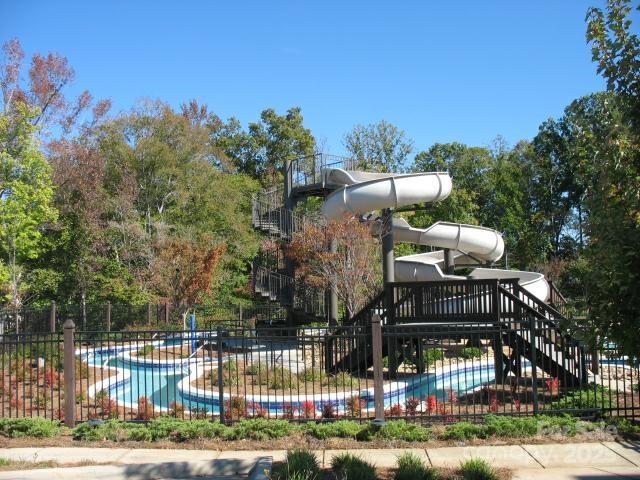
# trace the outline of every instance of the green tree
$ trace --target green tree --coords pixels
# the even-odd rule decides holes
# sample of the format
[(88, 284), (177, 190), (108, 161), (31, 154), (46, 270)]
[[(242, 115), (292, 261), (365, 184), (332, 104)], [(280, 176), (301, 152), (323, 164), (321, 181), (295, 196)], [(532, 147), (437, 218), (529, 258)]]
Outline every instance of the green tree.
[(607, 81), (608, 90), (616, 93), (616, 99), (607, 104), (605, 120), (610, 120), (603, 132), (586, 123), (579, 136), (582, 149), (580, 172), (584, 179), (587, 195), (585, 200), (588, 210), (588, 228), (589, 244), (587, 252), (592, 268), (587, 285), (588, 303), (590, 308), (589, 317), (597, 333), (618, 343), (623, 350), (637, 357), (640, 352), (640, 344), (637, 333), (640, 328), (640, 136), (638, 128), (640, 119), (640, 40), (632, 29), (629, 1), (609, 0), (605, 12), (597, 8), (590, 9), (587, 15), (587, 40), (591, 43), (593, 60), (598, 66), (598, 71)]
[(386, 172), (401, 172), (405, 170), (407, 158), (413, 149), (412, 142), (406, 138), (404, 131), (384, 120), (375, 124), (363, 125), (356, 125), (344, 138), (344, 144), (351, 157), (358, 161), (358, 168), (369, 171)]
[(10, 304), (17, 307), (22, 306), (27, 288), (26, 279), (25, 262), (38, 256), (41, 252), (42, 229), (48, 223), (56, 220), (57, 213), (52, 204), (53, 190), (50, 167), (39, 150), (35, 137), (37, 131), (32, 120), (39, 115), (38, 111), (21, 102), (15, 102), (9, 113), (0, 114), (0, 271), (0, 275), (7, 283), (4, 287)]
[(235, 164), (238, 172), (247, 174), (266, 183), (274, 183), (280, 174), (285, 161), (314, 154), (315, 140), (310, 130), (304, 126), (301, 108), (295, 107), (290, 109), (283, 115), (278, 115), (274, 109), (266, 109), (262, 111), (260, 121), (249, 124), (247, 131), (243, 131), (238, 121), (232, 117), (220, 130), (216, 135), (216, 140), (225, 153)]

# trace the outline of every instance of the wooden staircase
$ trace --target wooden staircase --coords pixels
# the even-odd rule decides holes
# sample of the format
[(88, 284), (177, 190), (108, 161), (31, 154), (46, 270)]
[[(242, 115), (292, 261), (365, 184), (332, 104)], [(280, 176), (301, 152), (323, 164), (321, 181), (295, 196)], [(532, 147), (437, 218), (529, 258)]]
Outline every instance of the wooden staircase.
[[(394, 362), (401, 363), (405, 354), (414, 348), (419, 355), (421, 331), (437, 332), (444, 337), (448, 334), (470, 338), (475, 335), (490, 339), (496, 352), (501, 351), (496, 357), (496, 378), (501, 382), (511, 373), (518, 376), (523, 374), (524, 359), (550, 377), (556, 378), (565, 386), (576, 386), (587, 381), (588, 372), (583, 346), (567, 329), (571, 322), (553, 307), (532, 296), (515, 281), (478, 281), (463, 280), (452, 282), (426, 282), (410, 284), (391, 284), (370, 301), (354, 318), (327, 336), (325, 363), (328, 371), (366, 372), (373, 364), (370, 329), (371, 317), (377, 312), (383, 319), (383, 356), (389, 356), (390, 370), (394, 369)], [(393, 300), (392, 312), (388, 312), (385, 306), (385, 297)], [(489, 329), (496, 334), (488, 334)]]

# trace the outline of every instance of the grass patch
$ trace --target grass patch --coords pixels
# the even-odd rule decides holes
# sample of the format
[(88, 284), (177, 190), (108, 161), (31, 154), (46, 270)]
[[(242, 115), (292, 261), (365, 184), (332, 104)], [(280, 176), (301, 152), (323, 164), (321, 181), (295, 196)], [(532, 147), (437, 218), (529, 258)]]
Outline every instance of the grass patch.
[(319, 478), (320, 474), (320, 467), (317, 458), (311, 451), (305, 449), (287, 450), (285, 462), (275, 478), (282, 480), (315, 480)]
[(410, 452), (405, 452), (398, 457), (397, 462), (397, 468), (394, 474), (394, 480), (437, 480), (439, 476), (436, 470), (426, 465), (421, 458)]
[(352, 480), (376, 480), (377, 478), (375, 467), (371, 464), (359, 457), (351, 453), (345, 452), (332, 457), (331, 466), (337, 478)]
[(492, 466), (482, 459), (470, 459), (461, 463), (459, 471), (464, 480), (498, 480), (499, 478), (498, 474)]

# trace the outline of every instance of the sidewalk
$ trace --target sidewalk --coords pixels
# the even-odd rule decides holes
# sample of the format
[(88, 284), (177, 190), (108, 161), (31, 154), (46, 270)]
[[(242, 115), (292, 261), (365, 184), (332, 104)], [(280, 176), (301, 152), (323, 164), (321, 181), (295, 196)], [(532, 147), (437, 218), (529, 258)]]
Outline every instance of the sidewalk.
[[(265, 479), (272, 462), (283, 461), (286, 451), (213, 451), (191, 450), (74, 448), (14, 448), (0, 450), (0, 458), (17, 461), (55, 461), (61, 464), (71, 464), (86, 461), (107, 465), (96, 465), (80, 467), (66, 467), (0, 472), (0, 479), (23, 480), (92, 479), (119, 480), (191, 478), (208, 479)], [(469, 458), (483, 458), (496, 467), (510, 468), (514, 473), (513, 478), (519, 480), (556, 479), (635, 478), (640, 479), (640, 443), (629, 443), (604, 442), (600, 443), (497, 446), (457, 447), (426, 449), (365, 449), (352, 451), (380, 467), (393, 467), (399, 453), (411, 451), (433, 466), (457, 467), (462, 460)], [(323, 466), (329, 466), (332, 458), (339, 450), (320, 450), (315, 453)]]

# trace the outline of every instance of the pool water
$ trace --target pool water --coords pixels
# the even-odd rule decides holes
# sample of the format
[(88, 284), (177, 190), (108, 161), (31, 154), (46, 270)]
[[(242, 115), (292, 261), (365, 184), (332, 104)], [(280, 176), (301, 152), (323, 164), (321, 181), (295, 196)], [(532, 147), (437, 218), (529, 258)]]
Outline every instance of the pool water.
[[(158, 411), (168, 410), (174, 402), (183, 405), (186, 410), (197, 409), (211, 413), (219, 413), (219, 397), (217, 391), (182, 391), (179, 385), (193, 369), (199, 375), (203, 368), (202, 362), (160, 364), (159, 362), (146, 364), (128, 356), (129, 352), (97, 351), (86, 358), (89, 365), (114, 367), (119, 370), (107, 386), (109, 393), (119, 404), (129, 408), (136, 408), (140, 397), (147, 397)], [(401, 379), (394, 385), (386, 386), (384, 403), (386, 407), (395, 404), (403, 404), (409, 396), (424, 399), (428, 396), (434, 396), (440, 401), (447, 401), (454, 391), (458, 396), (478, 388), (494, 379), (493, 364), (474, 362), (467, 362), (458, 367), (446, 367), (435, 373), (423, 374)], [(247, 397), (247, 401), (251, 400), (273, 413), (281, 412), (289, 405), (296, 406), (310, 400), (314, 401), (319, 412), (325, 403), (334, 403), (338, 410), (342, 410), (347, 399), (354, 395), (358, 395), (367, 402), (367, 408), (374, 409), (373, 390), (371, 388), (358, 392), (351, 392), (344, 396), (334, 391), (323, 396), (318, 393), (314, 396), (274, 394), (251, 398)], [(174, 344), (184, 340), (170, 339), (166, 342)]]

